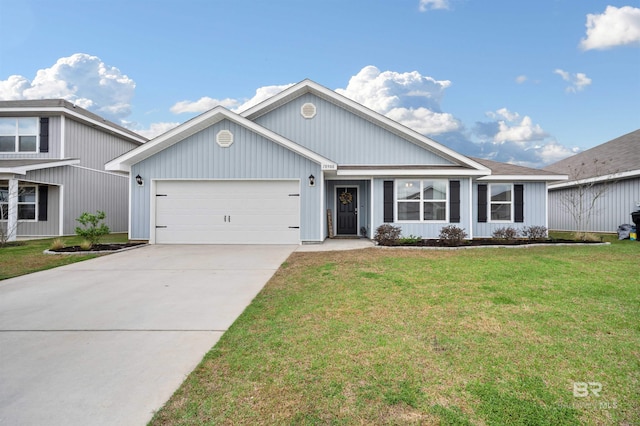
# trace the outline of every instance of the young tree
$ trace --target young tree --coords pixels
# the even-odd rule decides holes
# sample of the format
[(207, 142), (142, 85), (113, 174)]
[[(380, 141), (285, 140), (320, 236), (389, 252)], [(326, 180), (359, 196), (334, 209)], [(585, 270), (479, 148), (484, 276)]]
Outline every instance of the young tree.
[(602, 209), (597, 202), (608, 192), (610, 185), (614, 182), (611, 179), (601, 180), (590, 179), (590, 177), (607, 176), (607, 175), (614, 176), (616, 172), (606, 171), (605, 162), (595, 159), (592, 164), (581, 163), (580, 165), (573, 167), (569, 167), (569, 176), (576, 181), (576, 185), (566, 189), (562, 193), (560, 197), (560, 201), (564, 209), (570, 214), (577, 229), (576, 236), (583, 241), (587, 238), (588, 230), (592, 220)]

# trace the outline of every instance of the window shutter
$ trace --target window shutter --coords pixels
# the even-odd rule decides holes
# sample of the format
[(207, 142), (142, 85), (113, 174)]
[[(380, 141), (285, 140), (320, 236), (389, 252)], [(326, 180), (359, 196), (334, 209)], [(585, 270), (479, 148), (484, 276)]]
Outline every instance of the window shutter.
[(383, 202), (384, 206), (384, 210), (383, 219), (385, 223), (389, 223), (394, 221), (394, 181), (384, 181), (384, 198)]
[(449, 199), (450, 207), (449, 205), (450, 213), (450, 223), (460, 223), (460, 181), (452, 180), (450, 183), (450, 190)]
[(487, 184), (478, 184), (478, 195), (477, 214), (478, 222), (487, 222)]
[(47, 221), (48, 199), (48, 186), (42, 185), (38, 187), (38, 221)]
[(513, 221), (521, 223), (524, 222), (524, 198), (523, 200), (524, 185), (520, 184), (516, 184), (514, 187), (514, 213), (515, 217)]
[(40, 142), (39, 151), (45, 153), (49, 151), (49, 117), (40, 117)]

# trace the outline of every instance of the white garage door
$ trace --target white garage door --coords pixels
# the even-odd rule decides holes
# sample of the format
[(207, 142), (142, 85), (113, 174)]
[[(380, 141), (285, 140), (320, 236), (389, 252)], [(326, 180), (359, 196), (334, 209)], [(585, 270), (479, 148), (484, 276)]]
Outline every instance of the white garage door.
[(155, 212), (155, 242), (161, 244), (300, 244), (300, 207), (299, 181), (181, 181), (156, 181)]

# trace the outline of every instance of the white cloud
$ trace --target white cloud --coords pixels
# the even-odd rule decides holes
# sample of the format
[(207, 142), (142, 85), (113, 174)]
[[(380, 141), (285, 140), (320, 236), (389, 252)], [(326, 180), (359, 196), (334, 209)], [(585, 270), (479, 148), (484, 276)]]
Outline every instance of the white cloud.
[(178, 102), (171, 107), (170, 111), (175, 114), (190, 113), (202, 113), (220, 105), (230, 109), (237, 107), (239, 101), (229, 98), (222, 100), (220, 100), (208, 97), (203, 97), (196, 101), (187, 101), (187, 100)]
[(257, 89), (255, 95), (250, 99), (246, 101), (235, 109), (236, 112), (241, 112), (246, 110), (268, 99), (286, 89), (294, 85), (292, 84), (287, 84), (285, 85), (279, 85), (265, 86)]
[(495, 134), (493, 139), (495, 143), (512, 142), (520, 142), (538, 141), (543, 139), (549, 135), (543, 130), (539, 124), (533, 124), (532, 119), (528, 116), (524, 116), (521, 121), (518, 122), (519, 116), (517, 113), (512, 114), (508, 113), (513, 119), (502, 120), (498, 121), (499, 131)]
[(571, 93), (576, 93), (579, 91), (581, 91), (592, 83), (592, 80), (583, 73), (570, 74), (570, 73), (561, 69), (556, 69), (553, 73), (560, 75), (563, 80), (569, 82), (570, 84), (565, 90)]
[(0, 99), (12, 100), (58, 98), (67, 100), (115, 122), (120, 122), (131, 113), (131, 101), (136, 86), (134, 81), (120, 72), (118, 68), (106, 65), (99, 57), (78, 53), (67, 57), (60, 58), (52, 67), (38, 70), (33, 80), (17, 75), (12, 75), (6, 80), (0, 82)]
[(148, 129), (138, 130), (134, 130), (139, 134), (149, 139), (154, 138), (180, 125), (180, 123), (176, 122), (160, 122), (158, 123), (152, 123)]
[(606, 49), (618, 46), (632, 44), (640, 44), (640, 8), (636, 8), (629, 6), (625, 6), (618, 8), (614, 6), (607, 6), (603, 14), (588, 14), (586, 24), (586, 38), (583, 38), (580, 43), (580, 48), (584, 50), (599, 49)]
[(241, 112), (279, 93), (292, 85), (291, 83), (286, 85), (277, 85), (261, 87), (256, 90), (256, 94), (249, 100), (243, 100), (227, 98), (223, 100), (220, 100), (208, 97), (203, 97), (196, 101), (189, 101), (187, 100), (178, 102), (171, 107), (170, 111), (175, 114), (190, 113), (202, 113), (220, 105), (235, 112)]
[(420, 0), (419, 5), (419, 10), (422, 12), (432, 9), (449, 9), (449, 0)]
[(422, 75), (416, 71), (404, 73), (389, 71), (382, 72), (374, 66), (366, 66), (356, 75), (351, 78), (346, 89), (336, 89), (337, 92), (379, 113), (387, 116), (423, 134), (432, 135), (459, 129), (461, 125), (451, 114), (445, 114), (440, 111), (440, 103), (445, 91), (452, 83), (447, 80), (439, 81), (427, 76)]
[(520, 75), (516, 77), (515, 81), (519, 84), (521, 84), (527, 81), (528, 79), (526, 75)]

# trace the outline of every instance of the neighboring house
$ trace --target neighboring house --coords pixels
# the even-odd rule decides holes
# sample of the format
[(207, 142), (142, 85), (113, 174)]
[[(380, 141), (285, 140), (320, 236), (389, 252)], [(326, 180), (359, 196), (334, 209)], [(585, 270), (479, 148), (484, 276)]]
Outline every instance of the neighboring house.
[(158, 243), (301, 243), (320, 242), (329, 236), (373, 236), (378, 226), (388, 223), (401, 227), (403, 234), (436, 239), (442, 227), (451, 224), (464, 228), (470, 237), (487, 237), (498, 227), (547, 226), (546, 183), (562, 179), (562, 175), (466, 157), (308, 79), (239, 114), (218, 106), (108, 163), (106, 170), (130, 173), (131, 197), (130, 238)]
[(104, 171), (104, 163), (144, 143), (147, 139), (102, 118), (67, 101), (57, 100), (0, 101), (0, 231), (8, 241), (21, 237), (36, 237), (70, 235), (75, 233), (76, 219), (84, 212), (106, 211), (106, 224), (115, 232), (125, 232), (128, 228), (128, 179), (119, 174)]
[[(632, 224), (630, 213), (637, 210), (636, 203), (640, 202), (640, 129), (545, 167), (549, 172), (569, 174), (569, 181), (549, 184), (549, 228), (556, 230), (599, 232), (615, 232), (620, 224)], [(581, 211), (583, 216), (581, 226), (571, 214), (576, 210)], [(595, 195), (596, 199), (592, 209), (590, 205)], [(583, 208), (579, 208), (581, 197)], [(589, 214), (589, 218), (583, 217)]]

